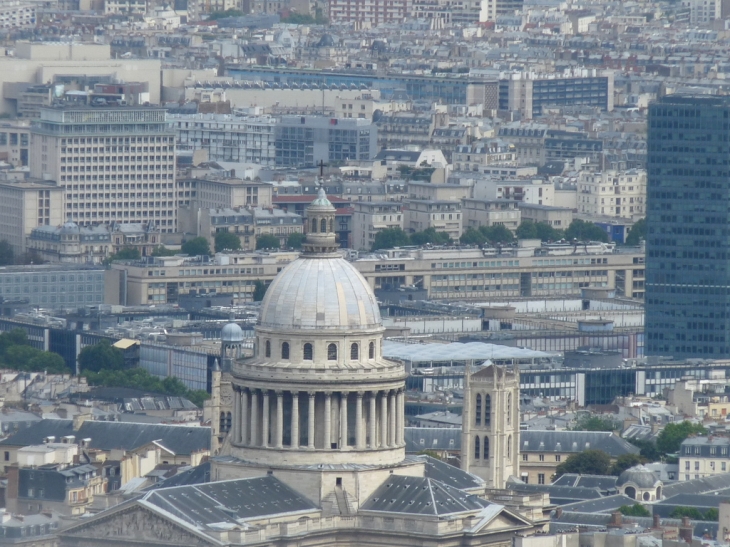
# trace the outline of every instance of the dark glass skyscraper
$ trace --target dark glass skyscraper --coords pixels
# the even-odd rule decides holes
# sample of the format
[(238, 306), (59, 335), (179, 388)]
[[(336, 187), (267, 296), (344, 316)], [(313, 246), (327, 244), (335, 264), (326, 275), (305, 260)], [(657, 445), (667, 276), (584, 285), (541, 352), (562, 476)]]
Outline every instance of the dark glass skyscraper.
[(648, 127), (648, 158), (646, 276), (646, 354), (651, 355), (672, 355), (678, 358), (730, 358), (730, 241), (728, 228), (730, 213), (730, 97), (702, 96), (667, 96), (653, 103), (649, 108)]

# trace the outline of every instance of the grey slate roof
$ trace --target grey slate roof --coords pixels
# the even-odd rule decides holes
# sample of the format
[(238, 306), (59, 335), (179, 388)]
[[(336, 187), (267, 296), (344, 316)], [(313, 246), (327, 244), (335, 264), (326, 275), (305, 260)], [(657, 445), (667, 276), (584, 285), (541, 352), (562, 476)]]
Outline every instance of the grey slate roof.
[(391, 475), (360, 508), (361, 512), (369, 511), (438, 516), (477, 511), (493, 504), (475, 495), (471, 495), (433, 479), (417, 477)]
[(615, 494), (617, 495), (608, 496), (597, 499), (576, 502), (562, 506), (563, 510), (580, 512), (595, 513), (604, 513), (602, 512), (612, 513), (622, 506), (627, 505), (631, 506), (635, 504), (635, 500), (622, 494)]
[(319, 509), (310, 501), (293, 490), (273, 476), (232, 480), (198, 485), (193, 485), (159, 489), (148, 493), (141, 499), (195, 526), (204, 526), (219, 523), (234, 523), (259, 517), (290, 513), (315, 511)]
[(590, 449), (602, 450), (615, 458), (625, 454), (638, 454), (641, 449), (610, 432), (528, 430), (520, 432), (520, 451), (531, 453), (561, 453), (580, 452)]
[(520, 492), (539, 492), (548, 493), (552, 504), (564, 505), (580, 501), (597, 499), (602, 497), (601, 491), (597, 488), (572, 487), (566, 486), (514, 483), (508, 482), (505, 488)]
[(146, 491), (157, 490), (164, 488), (210, 483), (210, 469), (212, 464), (208, 461), (176, 474), (147, 488)]
[(663, 497), (669, 498), (678, 494), (698, 494), (705, 493), (726, 488), (730, 488), (730, 473), (725, 473), (698, 479), (673, 483), (663, 487)]
[(436, 450), (461, 451), (461, 428), (436, 428), (414, 427), (406, 427), (404, 435), (407, 453), (417, 453), (426, 450)]
[(616, 491), (616, 485), (617, 477), (613, 476), (593, 475), (584, 475), (569, 473), (565, 473), (552, 483), (554, 485), (593, 488), (598, 488), (603, 492), (607, 492)]
[(425, 477), (439, 481), (449, 486), (463, 490), (467, 490), (484, 487), (484, 481), (480, 478), (461, 469), (426, 455), (418, 457), (425, 461)]
[[(563, 511), (560, 517), (553, 517), (553, 521), (551, 524), (551, 532), (554, 528), (552, 523), (558, 523), (564, 527), (556, 526), (555, 529), (561, 529), (570, 528), (572, 524), (584, 527), (606, 528), (611, 518), (610, 513), (592, 513), (572, 511)], [(708, 532), (712, 537), (716, 537), (718, 526), (718, 522), (698, 521), (692, 521), (694, 528), (693, 534), (699, 537)], [(653, 521), (651, 517), (627, 517), (625, 516), (621, 519), (626, 523), (636, 523), (641, 528), (647, 529), (653, 527)], [(672, 519), (668, 518), (661, 520), (661, 524), (669, 526), (679, 526), (681, 523), (681, 519)]]
[(55, 436), (58, 441), (64, 436), (73, 435), (78, 439), (91, 438), (89, 448), (103, 450), (132, 450), (156, 440), (163, 446), (178, 455), (187, 455), (210, 447), (210, 429), (206, 427), (192, 427), (154, 424), (127, 423), (98, 421), (84, 421), (78, 430), (73, 430), (73, 420), (54, 420), (44, 419), (20, 431), (14, 435), (0, 442), (0, 445), (17, 446), (26, 446), (42, 444), (47, 437)]

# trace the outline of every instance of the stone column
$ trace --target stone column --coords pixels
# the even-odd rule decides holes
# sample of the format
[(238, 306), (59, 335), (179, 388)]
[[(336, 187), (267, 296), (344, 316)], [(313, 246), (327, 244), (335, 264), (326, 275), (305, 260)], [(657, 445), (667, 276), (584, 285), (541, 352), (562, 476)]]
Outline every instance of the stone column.
[(356, 397), (356, 432), (356, 448), (361, 450), (365, 448), (365, 434), (363, 420), (363, 392), (357, 392)]
[(239, 390), (234, 387), (233, 390), (233, 412), (232, 427), (230, 433), (233, 443), (238, 443), (239, 441), (240, 418), (241, 412), (241, 403), (240, 394)]
[(348, 417), (347, 408), (347, 392), (341, 392), (340, 397), (340, 449), (344, 448), (348, 446), (348, 440), (347, 436), (348, 432), (348, 426), (347, 421)]
[(275, 447), (278, 448), (283, 448), (283, 413), (283, 391), (276, 391), (277, 402), (276, 411)]
[(404, 394), (403, 390), (398, 390), (396, 397), (396, 427), (395, 444), (398, 446), (402, 446), (404, 442)]
[(370, 448), (377, 448), (376, 429), (377, 418), (376, 415), (376, 400), (377, 392), (369, 392), (369, 426)]
[(388, 406), (387, 392), (383, 391), (381, 394), (381, 416), (380, 425), (381, 429), (380, 434), (380, 446), (383, 448), (387, 447), (388, 443), (388, 435), (387, 437), (388, 423), (387, 419), (388, 413)]
[(261, 446), (265, 447), (269, 446), (270, 413), (269, 396), (269, 390), (263, 390), (263, 399), (262, 422), (262, 439)]
[(244, 388), (240, 392), (241, 406), (240, 437), (240, 441), (242, 445), (248, 445), (249, 427), (249, 403), (248, 390)]
[(314, 433), (315, 413), (315, 392), (309, 392), (308, 421), (308, 449), (315, 449), (315, 437)]
[(300, 435), (299, 434), (299, 392), (292, 392), (292, 405), (291, 424), (290, 428), (291, 434), (291, 438), (290, 447), (295, 448), (299, 448)]
[(250, 446), (258, 446), (259, 441), (258, 432), (259, 421), (258, 418), (258, 389), (252, 389), (251, 401), (251, 410), (250, 433)]
[(394, 391), (391, 391), (389, 395), (389, 433), (388, 437), (390, 447), (395, 446), (396, 415), (396, 396)]
[(332, 421), (332, 406), (331, 393), (327, 392), (325, 394), (324, 427), (324, 448), (327, 450), (331, 449), (332, 439), (331, 427)]

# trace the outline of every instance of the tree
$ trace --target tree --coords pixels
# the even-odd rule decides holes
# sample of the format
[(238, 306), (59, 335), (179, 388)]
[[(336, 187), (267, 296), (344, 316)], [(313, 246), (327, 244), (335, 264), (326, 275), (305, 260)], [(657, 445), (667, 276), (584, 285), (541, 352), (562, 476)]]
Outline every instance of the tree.
[(634, 454), (623, 454), (617, 458), (611, 467), (609, 473), (611, 475), (618, 476), (624, 471), (630, 468), (642, 463), (642, 459), (640, 455)]
[(539, 238), (542, 241), (556, 241), (561, 239), (564, 237), (564, 233), (560, 230), (554, 228), (548, 224), (543, 222), (539, 222), (535, 224), (538, 239)]
[(259, 236), (256, 240), (256, 249), (278, 249), (280, 246), (280, 240), (275, 236), (271, 234), (266, 234)]
[(625, 243), (627, 245), (635, 246), (639, 245), (641, 239), (645, 239), (647, 230), (646, 225), (646, 219), (642, 218), (635, 223), (631, 228), (626, 238)]
[(49, 374), (69, 374), (70, 372), (63, 358), (59, 354), (48, 351), (41, 351), (37, 350), (38, 352), (28, 363), (29, 369), (30, 371), (39, 372), (43, 371)]
[(216, 252), (223, 252), (224, 250), (235, 251), (241, 249), (241, 245), (240, 238), (234, 233), (227, 231), (216, 232), (214, 240)]
[(438, 232), (432, 227), (425, 230), (411, 234), (409, 238), (412, 245), (427, 245), (425, 244), (441, 245), (449, 243), (451, 239), (447, 232)]
[(642, 505), (637, 503), (633, 505), (623, 505), (619, 507), (619, 512), (625, 516), (644, 517), (651, 517), (651, 512)]
[(703, 520), (708, 521), (718, 521), (719, 519), (719, 510), (715, 508), (710, 508), (704, 513)]
[(619, 428), (619, 426), (613, 419), (585, 413), (581, 414), (572, 430), (577, 431), (613, 431)]
[(570, 456), (556, 468), (556, 478), (566, 473), (571, 473), (597, 475), (607, 475), (610, 467), (610, 457), (605, 451), (594, 449), (590, 449)]
[(685, 507), (681, 506), (676, 508), (670, 513), (669, 517), (678, 519), (684, 517), (688, 517), (694, 520), (703, 520), (703, 515), (697, 508), (691, 507)]
[(107, 369), (96, 372), (88, 370), (82, 374), (87, 378), (89, 385), (111, 387), (125, 387), (158, 394), (185, 397), (201, 408), (205, 400), (210, 397), (205, 390), (189, 390), (177, 377), (168, 377), (163, 379), (153, 376), (144, 369), (138, 367), (124, 371)]
[(538, 239), (537, 230), (534, 222), (528, 221), (522, 221), (516, 230), (516, 234), (518, 239)]
[(684, 421), (679, 423), (673, 423), (667, 424), (657, 437), (656, 444), (656, 448), (663, 454), (673, 454), (678, 452), (683, 441), (692, 434), (706, 434), (707, 430), (700, 424), (696, 424), (688, 421)]
[(139, 250), (135, 248), (131, 247), (124, 247), (117, 252), (109, 256), (106, 262), (110, 263), (117, 260), (138, 260), (141, 256)]
[(108, 370), (111, 371), (119, 371), (124, 369), (124, 359), (122, 351), (112, 345), (109, 340), (104, 340), (92, 346), (87, 346), (82, 349), (77, 359), (81, 371), (99, 372)]
[(574, 219), (566, 230), (565, 233), (565, 238), (569, 240), (586, 241), (593, 241), (608, 242), (608, 235), (604, 230), (591, 222), (587, 222), (580, 219)]
[(376, 233), (372, 247), (373, 251), (381, 249), (390, 249), (396, 247), (407, 246), (410, 242), (408, 235), (400, 228), (396, 227), (394, 228), (389, 228), (381, 230)]
[(286, 244), (288, 248), (297, 249), (301, 249), (303, 244), (306, 240), (306, 234), (296, 232), (289, 235), (287, 239), (287, 244)]
[(18, 345), (30, 345), (25, 331), (19, 328), (16, 328), (0, 334), (0, 355), (4, 355), (10, 347)]
[(267, 288), (266, 284), (260, 280), (256, 280), (254, 286), (253, 301), (255, 302), (262, 301), (265, 295)]
[(478, 229), (491, 244), (501, 244), (512, 243), (515, 238), (513, 234), (509, 229), (502, 225), (494, 225), (490, 227), (482, 226)]
[(465, 245), (482, 245), (487, 242), (487, 237), (482, 233), (481, 228), (477, 230), (472, 227), (468, 227), (463, 233), (460, 237), (460, 242)]
[(190, 256), (195, 256), (210, 255), (210, 247), (207, 239), (203, 237), (196, 237), (183, 243), (181, 247), (181, 252)]
[(5, 240), (0, 240), (0, 266), (10, 265), (14, 264), (15, 259), (14, 252), (11, 245)]
[(651, 462), (655, 462), (660, 460), (662, 456), (661, 452), (657, 449), (655, 444), (651, 441), (638, 439), (628, 439), (630, 443), (640, 448), (640, 456), (645, 460)]
[(152, 250), (151, 256), (155, 257), (174, 256), (181, 251), (172, 250), (174, 249), (169, 249), (163, 245), (159, 245)]

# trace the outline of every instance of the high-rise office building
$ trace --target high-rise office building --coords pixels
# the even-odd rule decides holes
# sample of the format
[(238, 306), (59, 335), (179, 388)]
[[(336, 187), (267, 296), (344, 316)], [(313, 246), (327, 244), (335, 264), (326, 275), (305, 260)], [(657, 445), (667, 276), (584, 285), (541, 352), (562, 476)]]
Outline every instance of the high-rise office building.
[(653, 103), (649, 108), (648, 127), (647, 243), (646, 248), (646, 353), (650, 355), (672, 355), (678, 358), (698, 357), (713, 358), (730, 358), (730, 230), (727, 223), (730, 210), (730, 169), (728, 165), (730, 129), (730, 97), (702, 96), (667, 96)]
[(163, 232), (174, 232), (176, 225), (175, 173), (175, 132), (168, 127), (165, 108), (151, 107), (66, 105), (40, 108), (40, 119), (33, 123), (31, 135), (31, 176), (43, 180), (54, 180), (65, 189), (65, 218), (80, 225), (116, 222), (152, 222)]

